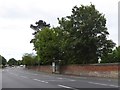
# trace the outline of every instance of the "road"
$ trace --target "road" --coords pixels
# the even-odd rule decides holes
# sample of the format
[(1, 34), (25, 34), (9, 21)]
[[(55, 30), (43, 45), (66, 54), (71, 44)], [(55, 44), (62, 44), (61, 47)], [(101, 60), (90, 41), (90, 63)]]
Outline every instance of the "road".
[[(84, 89), (92, 88), (91, 90), (95, 89), (98, 90), (100, 88), (102, 88), (102, 90), (103, 90), (103, 88), (106, 90), (106, 89), (110, 90), (111, 89), (116, 90), (114, 89), (119, 90), (116, 88), (119, 88), (120, 86), (118, 86), (118, 80), (116, 79), (109, 79), (101, 78), (85, 77), (80, 77), (64, 75), (49, 74), (40, 72), (38, 72), (30, 70), (20, 67), (13, 67), (11, 68), (6, 68), (2, 70), (2, 88), (7, 88), (6, 89), (7, 90), (9, 88), (27, 88), (25, 89), (29, 88), (30, 90), (32, 89), (34, 90), (36, 88), (41, 89), (45, 88), (49, 89), (53, 89), (57, 90), (55, 89), (70, 90), (80, 90), (86, 88)], [(4, 90), (6, 90), (4, 89), (2, 89)]]

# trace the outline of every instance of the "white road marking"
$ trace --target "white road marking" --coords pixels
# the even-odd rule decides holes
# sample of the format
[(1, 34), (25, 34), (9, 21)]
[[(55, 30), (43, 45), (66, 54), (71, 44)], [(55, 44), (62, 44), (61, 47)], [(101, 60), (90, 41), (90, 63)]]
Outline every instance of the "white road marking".
[(70, 87), (62, 85), (57, 85), (64, 88), (73, 88), (71, 87)]
[(48, 82), (37, 79), (33, 79), (33, 80), (41, 82), (48, 83)]
[(75, 81), (77, 80), (66, 78), (56, 78), (61, 80), (65, 79), (71, 81)]
[(75, 81), (77, 80), (69, 79), (67, 80), (71, 81)]
[(79, 90), (68, 86), (63, 85), (59, 85), (57, 86), (61, 87), (74, 90)]
[(120, 86), (113, 85), (109, 85), (109, 86), (116, 87), (120, 87)]
[(89, 82), (87, 83), (93, 84), (106, 86), (116, 87), (120, 87), (120, 86), (114, 85), (105, 84), (101, 83)]
[(112, 81), (110, 79), (107, 81)]
[(45, 80), (48, 81), (60, 81), (58, 80)]
[(87, 83), (99, 85), (108, 86), (107, 84), (97, 83), (93, 82), (89, 82)]
[(47, 81), (52, 81), (50, 82), (54, 81), (61, 82), (65, 82), (67, 80), (44, 80)]
[(64, 79), (62, 78), (56, 78), (59, 79)]
[(22, 76), (19, 77), (26, 78), (28, 77)]

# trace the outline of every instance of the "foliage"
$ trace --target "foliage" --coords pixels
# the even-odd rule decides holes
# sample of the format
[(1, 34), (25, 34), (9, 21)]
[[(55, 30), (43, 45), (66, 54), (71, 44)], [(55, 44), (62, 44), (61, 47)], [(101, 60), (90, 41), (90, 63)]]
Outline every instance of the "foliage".
[[(30, 26), (35, 32), (33, 33), (34, 37), (30, 42), (31, 43), (33, 43), (34, 47), (35, 52), (36, 50), (37, 58), (37, 63), (42, 64), (50, 64), (54, 61), (55, 62), (59, 62), (62, 64), (83, 64), (96, 63), (98, 62), (98, 58), (102, 58), (108, 55), (108, 53), (111, 53), (113, 48), (115, 45), (115, 44), (112, 40), (108, 40), (107, 37), (109, 34), (107, 30), (106, 24), (106, 20), (104, 15), (97, 10), (96, 10), (95, 6), (91, 4), (92, 5), (86, 6), (82, 5), (79, 7), (75, 6), (72, 10), (72, 14), (71, 15), (66, 17), (62, 17), (60, 20), (58, 17), (58, 19), (60, 26), (59, 26), (55, 28), (50, 28), (50, 24), (46, 24), (46, 22), (42, 20), (38, 20), (40, 21), (36, 22), (36, 26), (35, 26), (31, 24)], [(32, 59), (29, 55), (22, 58), (25, 59), (26, 64), (31, 65)]]
[(41, 29), (35, 37), (36, 42), (35, 40), (34, 45), (36, 51), (39, 58), (40, 65), (41, 64), (50, 64), (54, 61), (56, 61), (60, 60), (62, 56), (61, 53), (62, 53), (60, 49), (61, 44), (60, 40), (61, 42), (60, 30), (56, 28), (52, 29), (46, 27), (46, 28)]
[(105, 63), (119, 63), (120, 61), (120, 46), (117, 46), (119, 47), (115, 47), (117, 48), (115, 49), (110, 53), (109, 53), (103, 57), (102, 56), (102, 61), (100, 62)]
[(9, 58), (8, 65), (10, 65), (8, 66), (17, 65), (17, 60), (13, 58), (11, 58), (10, 60)]
[(17, 63), (17, 65), (23, 65), (23, 61), (22, 60), (18, 60)]
[(0, 65), (2, 65), (2, 56), (0, 54)]
[(4, 67), (7, 63), (7, 60), (2, 56), (2, 64)]
[(31, 66), (36, 64), (35, 56), (32, 54), (25, 53), (22, 58), (23, 64), (27, 66)]
[[(46, 22), (42, 20), (40, 20), (34, 24), (36, 24), (36, 25), (35, 27), (32, 23), (30, 26), (30, 28), (31, 28), (36, 31), (36, 32), (45, 27), (50, 27), (50, 24), (46, 24)], [(34, 33), (33, 35), (35, 35)]]
[(7, 64), (7, 60), (2, 56), (0, 54), (0, 65), (6, 66), (5, 65)]
[(94, 5), (91, 4), (90, 6), (85, 6), (81, 5), (81, 7), (79, 7), (75, 6), (72, 10), (72, 15), (64, 18), (58, 19), (59, 20), (60, 28), (64, 30), (64, 32), (68, 33), (67, 38), (66, 40), (68, 44), (67, 45), (67, 50), (66, 48), (67, 53), (66, 53), (68, 57), (67, 57), (70, 63), (74, 63), (78, 64), (82, 63), (83, 64), (92, 63), (96, 63), (98, 62), (98, 58), (100, 58), (110, 52), (115, 45), (111, 40), (107, 40), (107, 35), (109, 35), (109, 34), (106, 27), (106, 20), (103, 14), (96, 10)]

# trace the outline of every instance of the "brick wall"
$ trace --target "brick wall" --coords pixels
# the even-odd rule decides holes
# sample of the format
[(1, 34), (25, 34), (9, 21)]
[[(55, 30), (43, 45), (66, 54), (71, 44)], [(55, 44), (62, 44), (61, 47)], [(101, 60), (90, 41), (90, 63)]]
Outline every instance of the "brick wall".
[[(115, 78), (118, 78), (118, 73), (119, 69), (120, 69), (118, 64), (114, 63), (112, 64), (98, 64), (84, 65), (73, 65), (61, 66), (60, 69), (59, 68), (61, 74), (76, 75), (81, 76), (85, 76), (100, 77)], [(39, 66), (28, 67), (31, 69), (43, 72), (52, 73), (52, 66), (50, 65), (48, 66), (40, 66), (38, 67)]]
[(48, 66), (30, 66), (26, 68), (31, 69), (32, 69), (37, 71), (49, 73), (52, 73), (52, 68), (49, 64)]
[(63, 74), (75, 75), (84, 76), (100, 77), (117, 78), (118, 78), (118, 73), (119, 67), (118, 69), (119, 65), (117, 64), (92, 64), (90, 65), (74, 65), (62, 66), (60, 70), (62, 71), (59, 71)]

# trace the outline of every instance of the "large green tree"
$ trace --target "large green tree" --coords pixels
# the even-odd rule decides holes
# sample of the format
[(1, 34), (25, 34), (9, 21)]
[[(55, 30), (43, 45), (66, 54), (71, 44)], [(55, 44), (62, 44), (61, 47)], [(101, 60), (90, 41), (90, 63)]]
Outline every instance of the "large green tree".
[(96, 63), (98, 62), (98, 58), (101, 58), (112, 52), (112, 48), (116, 45), (115, 44), (112, 40), (108, 40), (107, 37), (109, 34), (107, 30), (106, 23), (106, 19), (104, 15), (97, 10), (96, 10), (95, 6), (91, 4), (92, 5), (86, 6), (82, 5), (79, 7), (75, 6), (72, 10), (72, 14), (69, 16), (58, 19), (60, 26), (59, 26), (55, 28), (50, 28), (50, 24), (46, 24), (46, 22), (42, 20), (38, 20), (40, 21), (36, 22), (36, 26), (32, 25), (29, 26), (36, 31), (33, 33), (34, 37), (31, 41), (32, 44), (33, 42), (34, 48), (35, 52), (36, 51), (39, 62), (41, 62), (41, 64), (49, 64), (54, 61), (58, 62), (60, 59), (63, 64), (81, 64)]
[[(48, 24), (44, 21), (43, 20), (39, 20), (39, 21), (35, 23), (36, 25), (31, 24), (30, 27), (30, 28), (34, 30), (34, 34), (33, 32), (34, 37), (35, 38), (31, 39), (30, 43), (31, 43), (35, 44), (37, 40), (36, 37), (37, 33), (39, 33), (42, 29), (46, 27), (50, 28), (50, 24)], [(36, 47), (35, 45), (34, 47)]]
[[(30, 43), (33, 43), (34, 47), (34, 49), (32, 50), (38, 51), (39, 45), (37, 44), (38, 40), (37, 36), (39, 35), (37, 35), (43, 28), (47, 27), (50, 28), (50, 24), (48, 24), (44, 21), (42, 20), (40, 20), (35, 23), (36, 25), (31, 24), (30, 27), (30, 28), (34, 30), (34, 34), (33, 32), (34, 37), (35, 38), (31, 39)], [(37, 55), (36, 59), (38, 64), (40, 64), (40, 57), (37, 51)], [(41, 55), (41, 57), (42, 57), (42, 56)]]
[(42, 31), (37, 32), (39, 33), (35, 35), (35, 40), (37, 40), (33, 43), (39, 59), (40, 64), (51, 64), (53, 61), (58, 62), (61, 58), (62, 60), (62, 52), (63, 54), (61, 47), (61, 37), (62, 39), (61, 35), (61, 31), (57, 28), (55, 28), (51, 29), (47, 27), (42, 29), (40, 30)]
[(62, 34), (60, 29), (59, 31), (59, 28), (51, 28), (50, 30), (50, 24), (48, 24), (44, 21), (42, 20), (40, 20), (34, 24), (36, 24), (36, 26), (31, 24), (30, 27), (31, 28), (36, 32), (33, 33), (34, 37), (30, 42), (31, 43), (33, 43), (34, 47), (35, 52), (36, 50), (38, 60), (38, 64), (52, 64), (50, 63), (54, 61), (57, 62), (62, 58), (62, 50), (60, 44), (61, 46), (61, 42), (62, 36), (61, 38)]
[(112, 49), (115, 45), (116, 44), (111, 41), (113, 40), (108, 40), (107, 37), (109, 34), (107, 30), (106, 24), (106, 20), (104, 15), (97, 10), (96, 10), (95, 6), (91, 4), (92, 5), (86, 6), (82, 5), (79, 7), (75, 6), (72, 10), (72, 14), (70, 16), (64, 17), (60, 19), (57, 20), (59, 20), (60, 28), (61, 29), (66, 33), (67, 33), (66, 40), (67, 41), (66, 48), (66, 55), (69, 63), (75, 63), (79, 64), (80, 63), (84, 64), (91, 63), (97, 63), (99, 58), (103, 57), (103, 56), (112, 51)]

